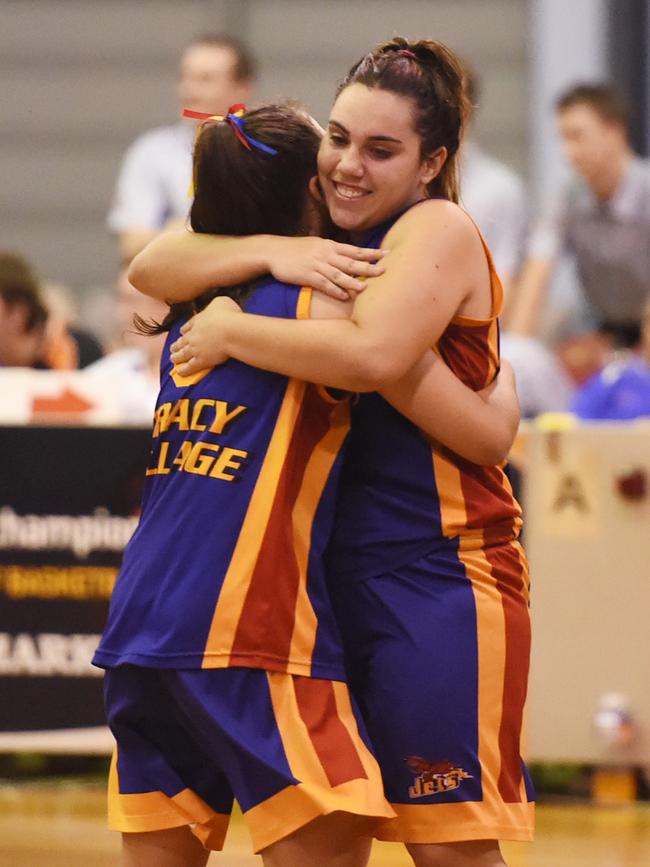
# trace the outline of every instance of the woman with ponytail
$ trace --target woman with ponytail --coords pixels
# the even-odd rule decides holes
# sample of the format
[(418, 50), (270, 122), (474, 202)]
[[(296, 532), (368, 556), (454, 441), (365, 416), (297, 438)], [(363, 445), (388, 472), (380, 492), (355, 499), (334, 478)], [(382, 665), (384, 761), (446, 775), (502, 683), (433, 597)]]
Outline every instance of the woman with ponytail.
[[(171, 356), (185, 376), (233, 357), (259, 368), (362, 394), (353, 406), (351, 444), (344, 464), (335, 531), (329, 557), (330, 588), (343, 634), (352, 689), (361, 707), (382, 772), (385, 793), (397, 815), (380, 827), (378, 838), (404, 842), (416, 865), (503, 865), (499, 839), (530, 840), (533, 826), (533, 791), (519, 751), (530, 647), (527, 565), (518, 538), (522, 516), (502, 466), (480, 466), (463, 457), (462, 426), (444, 447), (390, 407), (383, 397), (432, 347), (465, 385), (476, 391), (493, 381), (499, 368), (498, 320), (503, 293), (487, 247), (469, 216), (457, 205), (456, 162), (467, 107), (461, 69), (452, 52), (438, 42), (394, 39), (361, 58), (340, 85), (319, 154), (318, 179), (310, 188), (326, 205), (333, 224), (357, 244), (386, 252), (346, 320), (295, 322), (245, 314), (230, 299), (217, 299), (185, 326)], [(162, 275), (161, 261), (179, 283), (214, 285), (248, 260), (249, 275), (275, 269), (267, 238), (259, 238), (258, 259), (226, 239), (212, 239), (193, 263), (174, 245), (175, 264), (156, 250), (137, 265)], [(331, 281), (348, 252), (328, 247), (334, 259), (319, 270)], [(291, 243), (298, 260), (304, 248), (283, 238), (283, 264)]]

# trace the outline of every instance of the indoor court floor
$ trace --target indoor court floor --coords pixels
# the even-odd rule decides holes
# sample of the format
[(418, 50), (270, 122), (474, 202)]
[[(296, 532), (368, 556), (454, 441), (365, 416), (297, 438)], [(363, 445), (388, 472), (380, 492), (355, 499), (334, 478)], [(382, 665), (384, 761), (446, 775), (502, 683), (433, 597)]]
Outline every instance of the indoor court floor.
[[(105, 829), (103, 787), (97, 784), (28, 784), (0, 786), (0, 867), (119, 867), (119, 836)], [(507, 844), (503, 847), (510, 867), (648, 867), (650, 863), (650, 804), (635, 804), (608, 808), (585, 805), (543, 805), (538, 808), (538, 835), (535, 844)], [(224, 853), (212, 855), (209, 865), (228, 867), (261, 867), (261, 859), (251, 855), (248, 834), (239, 813), (232, 822)], [(410, 863), (401, 846), (394, 844), (375, 844), (370, 867), (409, 867)]]

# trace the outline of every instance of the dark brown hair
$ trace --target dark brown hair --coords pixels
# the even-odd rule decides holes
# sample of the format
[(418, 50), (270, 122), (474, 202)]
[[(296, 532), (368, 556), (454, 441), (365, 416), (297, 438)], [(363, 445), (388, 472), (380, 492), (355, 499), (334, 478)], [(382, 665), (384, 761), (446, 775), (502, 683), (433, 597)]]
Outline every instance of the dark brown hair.
[(352, 67), (339, 86), (337, 96), (347, 87), (357, 83), (391, 92), (409, 99), (414, 107), (415, 129), (421, 139), (421, 155), (424, 159), (443, 146), (447, 149), (447, 158), (440, 172), (428, 186), (429, 195), (442, 195), (457, 203), (459, 195), (457, 156), (468, 111), (468, 102), (465, 89), (463, 69), (458, 59), (451, 50), (442, 43), (426, 40), (410, 42), (399, 36), (391, 41), (381, 44)]
[(556, 102), (556, 111), (561, 112), (577, 105), (586, 105), (599, 115), (601, 120), (621, 126), (627, 133), (629, 126), (629, 115), (627, 107), (619, 94), (613, 87), (606, 83), (599, 82), (587, 83), (576, 84), (560, 95)]
[(47, 318), (47, 310), (40, 296), (40, 288), (34, 272), (28, 263), (20, 254), (9, 251), (0, 251), (0, 296), (8, 307), (20, 306), (26, 310), (25, 330), (30, 332), (44, 325)]
[[(299, 108), (288, 105), (270, 105), (247, 112), (242, 118), (246, 135), (276, 150), (277, 154), (270, 154), (252, 145), (248, 150), (237, 137), (229, 122), (208, 122), (201, 128), (194, 149), (194, 198), (190, 211), (190, 223), (194, 232), (230, 236), (265, 234), (292, 236), (306, 234), (305, 216), (308, 182), (316, 173), (316, 162), (320, 136), (308, 115)], [(174, 304), (161, 324), (144, 322), (140, 317), (134, 319), (138, 330), (151, 334), (167, 331), (178, 318), (198, 311), (218, 295), (227, 295), (241, 303), (250, 292), (253, 285), (248, 283), (237, 286), (210, 290), (191, 303)]]
[(473, 113), (478, 107), (479, 102), (481, 98), (481, 81), (475, 69), (464, 59), (461, 61), (464, 75), (465, 91), (468, 103), (467, 107), (469, 112)]
[(188, 47), (202, 45), (229, 50), (232, 54), (234, 59), (232, 77), (236, 82), (249, 81), (255, 78), (256, 72), (256, 62), (248, 47), (240, 40), (227, 34), (221, 33), (207, 33), (196, 37), (189, 43)]

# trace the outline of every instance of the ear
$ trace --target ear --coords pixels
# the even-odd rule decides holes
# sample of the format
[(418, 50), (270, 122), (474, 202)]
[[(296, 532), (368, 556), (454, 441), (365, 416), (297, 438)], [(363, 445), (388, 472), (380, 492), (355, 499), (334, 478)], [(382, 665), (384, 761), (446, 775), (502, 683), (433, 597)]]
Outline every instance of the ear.
[(323, 204), (324, 200), (322, 194), (322, 192), (318, 176), (313, 176), (310, 180), (308, 184), (308, 190), (313, 200), (319, 204)]
[(422, 164), (422, 182), (426, 187), (440, 173), (448, 157), (448, 152), (446, 147), (442, 146), (425, 158)]

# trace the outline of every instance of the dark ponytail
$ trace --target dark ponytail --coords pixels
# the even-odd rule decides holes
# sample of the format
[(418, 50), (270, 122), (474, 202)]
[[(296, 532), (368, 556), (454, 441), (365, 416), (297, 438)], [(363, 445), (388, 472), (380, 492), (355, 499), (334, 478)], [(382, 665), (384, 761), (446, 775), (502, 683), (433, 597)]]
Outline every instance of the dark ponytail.
[(458, 153), (469, 108), (461, 62), (448, 47), (441, 43), (428, 40), (410, 42), (400, 36), (381, 44), (352, 67), (339, 86), (337, 96), (342, 90), (355, 83), (392, 92), (411, 100), (415, 108), (415, 128), (421, 139), (421, 155), (423, 159), (444, 146), (449, 154), (441, 170), (428, 186), (428, 193), (433, 196), (443, 196), (455, 202), (459, 200)]
[[(230, 124), (223, 122), (209, 122), (203, 125), (196, 140), (193, 163), (195, 193), (190, 212), (190, 221), (193, 232), (235, 236), (266, 234), (293, 236), (306, 233), (305, 210), (308, 183), (315, 174), (320, 137), (311, 118), (298, 106), (284, 104), (264, 106), (245, 113), (243, 117), (246, 133), (276, 151), (274, 155), (255, 147), (245, 148)], [(136, 327), (141, 333), (156, 334), (168, 331), (177, 319), (197, 313), (218, 295), (227, 295), (242, 304), (255, 284), (247, 283), (236, 286), (209, 290), (194, 301), (173, 304), (162, 323), (146, 322), (140, 317), (134, 317)]]

